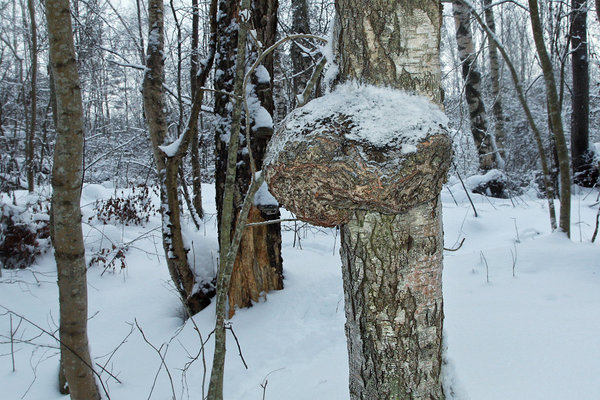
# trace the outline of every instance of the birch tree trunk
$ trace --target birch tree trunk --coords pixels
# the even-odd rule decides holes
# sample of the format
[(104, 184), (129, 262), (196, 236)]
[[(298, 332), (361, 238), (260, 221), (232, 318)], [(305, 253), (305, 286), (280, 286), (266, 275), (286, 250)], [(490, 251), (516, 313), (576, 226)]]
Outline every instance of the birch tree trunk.
[[(343, 268), (350, 374), (350, 399), (444, 399), (441, 383), (443, 306), (441, 282), (443, 244), (439, 193), (434, 193), (429, 200), (401, 214), (387, 215), (369, 211), (356, 211), (348, 223), (341, 226), (341, 253)], [(336, 48), (340, 66), (341, 81), (352, 80), (416, 92), (431, 99), (434, 103), (441, 104), (439, 51), (441, 18), (440, 3), (434, 0), (411, 2), (399, 0), (378, 0), (367, 3), (359, 0), (337, 0), (336, 6), (340, 27)]]
[[(496, 159), (500, 161), (504, 162), (506, 156), (505, 143), (504, 113), (502, 104), (501, 81), (500, 65), (497, 46), (495, 41), (488, 35), (489, 58), (490, 66), (490, 74), (492, 86), (492, 94), (494, 98), (492, 109), (495, 121), (494, 128), (495, 133), (494, 137), (498, 153)], [(491, 0), (483, 0), (485, 20), (490, 31), (495, 35), (496, 29), (494, 13)], [(503, 168), (503, 165), (498, 166)]]
[(498, 167), (499, 163), (499, 158), (493, 136), (488, 133), (488, 124), (487, 115), (481, 92), (481, 75), (478, 69), (476, 59), (476, 54), (473, 41), (470, 21), (471, 15), (470, 9), (464, 5), (461, 1), (455, 0), (452, 4), (456, 28), (456, 38), (458, 49), (458, 55), (461, 62), (462, 74), (465, 87), (465, 96), (468, 106), (470, 119), (471, 129), (479, 159), (479, 166), (482, 171), (486, 171)]
[(57, 106), (57, 131), (52, 178), (53, 195), (52, 200), (52, 240), (55, 250), (55, 258), (57, 263), (60, 313), (60, 324), (61, 354), (62, 366), (73, 400), (90, 400), (101, 399), (94, 379), (87, 335), (87, 314), (88, 310), (85, 253), (81, 221), (80, 199), (83, 174), (83, 144), (84, 138), (82, 101), (72, 31), (69, 0), (47, 0), (46, 5), (46, 14), (48, 27), (50, 50)]
[[(290, 51), (293, 69), (293, 91), (296, 96), (304, 91), (306, 85), (311, 76), (310, 68), (312, 64), (311, 59), (304, 49), (294, 42), (292, 42)], [(292, 0), (291, 4), (292, 10), (292, 32), (299, 34), (311, 34), (307, 0)], [(302, 99), (303, 101), (308, 99)]]

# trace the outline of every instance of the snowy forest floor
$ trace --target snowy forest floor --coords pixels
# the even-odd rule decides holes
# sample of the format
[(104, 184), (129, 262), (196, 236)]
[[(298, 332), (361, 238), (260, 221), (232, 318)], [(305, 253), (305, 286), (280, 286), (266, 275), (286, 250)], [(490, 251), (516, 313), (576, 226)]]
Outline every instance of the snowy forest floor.
[[(557, 399), (598, 400), (600, 386), (600, 244), (590, 244), (597, 211), (598, 190), (580, 190), (573, 196), (572, 240), (560, 234), (550, 234), (547, 204), (532, 191), (512, 199), (493, 199), (473, 194), (477, 219), (459, 183), (452, 182), (442, 192), (446, 248), (455, 248), (464, 237), (464, 244), (458, 251), (444, 253), (445, 332), (445, 383), (448, 397), (460, 400), (546, 400)], [(89, 293), (89, 335), (91, 351), (111, 399), (202, 399), (204, 380), (208, 384), (213, 347), (210, 333), (214, 326), (214, 304), (187, 322), (177, 295), (170, 282), (161, 245), (159, 216), (153, 216), (145, 226), (105, 225), (95, 220), (84, 225), (88, 261), (100, 249), (129, 242), (124, 268), (91, 267), (88, 271)], [(248, 369), (244, 365), (233, 337), (229, 334), (225, 378), (225, 398), (229, 400), (348, 400), (348, 374), (343, 293), (338, 249), (340, 240), (334, 229), (303, 227), (294, 240), (294, 223), (287, 223), (283, 232), (284, 290), (271, 294), (250, 309), (238, 310), (231, 323)], [(0, 378), (2, 399), (67, 399), (57, 392), (58, 350), (54, 339), (15, 315), (11, 316), (0, 310)], [(58, 301), (55, 264), (51, 251), (41, 256), (33, 267), (23, 270), (4, 270), (0, 283), (0, 305), (57, 335)], [(198, 232), (190, 222), (185, 233), (191, 249), (190, 256), (200, 276), (215, 269), (217, 252), (214, 187), (203, 185), (206, 221)], [(115, 190), (98, 185), (86, 185), (81, 202), (85, 222), (93, 214), (95, 200), (109, 198)], [(204, 354), (200, 351), (202, 340), (207, 341)], [(17, 193), (17, 200), (23, 201), (26, 193)]]

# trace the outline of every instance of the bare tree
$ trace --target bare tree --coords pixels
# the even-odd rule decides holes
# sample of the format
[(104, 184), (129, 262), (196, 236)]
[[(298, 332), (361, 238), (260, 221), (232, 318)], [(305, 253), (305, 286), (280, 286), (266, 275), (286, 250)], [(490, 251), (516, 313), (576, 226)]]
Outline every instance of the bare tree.
[[(239, 4), (221, 1), (220, 6), (218, 57), (217, 72), (215, 79), (215, 87), (218, 91), (215, 101), (215, 111), (221, 118), (216, 130), (215, 138), (217, 151), (216, 166), (216, 201), (218, 214), (220, 243), (223, 248), (223, 238), (232, 238), (244, 197), (247, 192), (255, 172), (261, 168), (266, 146), (273, 132), (272, 116), (274, 107), (272, 96), (273, 59), (271, 54), (267, 54), (262, 60), (262, 74), (255, 74), (247, 94), (249, 107), (245, 111), (252, 122), (250, 127), (243, 126), (251, 132), (250, 136), (232, 130), (234, 103), (239, 101), (226, 93), (233, 93), (238, 79), (244, 79), (244, 75), (236, 76), (236, 63), (239, 57)], [(229, 293), (229, 317), (233, 316), (237, 307), (249, 307), (268, 291), (283, 289), (281, 246), (281, 236), (279, 223), (254, 227), (244, 233), (234, 268)], [(258, 46), (251, 42), (258, 53), (275, 42), (277, 21), (276, 12), (278, 2), (271, 0), (253, 1), (251, 23), (254, 24)], [(237, 171), (235, 175), (235, 189), (232, 202), (234, 209), (232, 220), (227, 224), (223, 224), (225, 203), (227, 161), (231, 150), (228, 144), (231, 135), (242, 135), (239, 149)], [(258, 204), (250, 209), (249, 216), (250, 222), (259, 222), (279, 219), (278, 207), (271, 204)], [(253, 60), (259, 55), (255, 53), (247, 55)]]
[[(492, 110), (494, 117), (494, 136), (499, 157), (497, 159), (505, 160), (505, 143), (504, 114), (502, 103), (500, 63), (499, 60), (497, 47), (493, 39), (488, 36), (489, 57), (490, 69), (490, 77), (492, 85), (492, 91), (493, 101)], [(487, 25), (492, 33), (496, 35), (496, 24), (491, 0), (483, 0), (485, 20)]]
[[(164, 95), (164, 18), (164, 6), (162, 0), (151, 0), (148, 5), (149, 34), (148, 38), (147, 61), (143, 87), (144, 108), (151, 139), (160, 188), (163, 245), (171, 278), (185, 305), (192, 315), (206, 307), (210, 302), (209, 293), (205, 292), (202, 283), (198, 282), (187, 260), (187, 250), (184, 244), (181, 228), (181, 210), (179, 200), (178, 173), (192, 136), (191, 128), (196, 125), (202, 102), (204, 91), (198, 90), (193, 100), (189, 118), (180, 136), (175, 139), (168, 136)], [(214, 52), (212, 52), (198, 77), (200, 87), (206, 80), (214, 58)], [(216, 9), (213, 8), (211, 18), (215, 19)]]
[(62, 364), (72, 399), (90, 400), (101, 399), (94, 378), (88, 344), (87, 329), (87, 290), (85, 253), (81, 221), (80, 199), (83, 174), (83, 111), (79, 80), (72, 31), (69, 0), (48, 0), (45, 4), (57, 106), (57, 139), (55, 147), (52, 181), (53, 192), (52, 201), (52, 234), (58, 273), (58, 278), (60, 313), (60, 331)]
[(37, 105), (37, 85), (38, 63), (37, 25), (36, 21), (34, 0), (29, 0), (27, 2), (30, 21), (30, 50), (31, 58), (30, 101), (31, 107), (29, 125), (26, 141), (26, 165), (28, 190), (32, 192), (34, 188), (35, 171), (34, 150), (34, 144), (36, 127)]
[(558, 95), (552, 64), (546, 48), (542, 26), (540, 19), (537, 0), (528, 0), (530, 17), (534, 40), (539, 60), (542, 68), (546, 92), (549, 115), (557, 152), (560, 181), (560, 207), (559, 228), (570, 237), (570, 219), (571, 189), (570, 168), (569, 155), (563, 128)]
[(471, 126), (471, 130), (479, 159), (479, 166), (482, 171), (485, 171), (502, 166), (503, 162), (498, 152), (494, 138), (488, 131), (488, 120), (481, 90), (481, 75), (478, 69), (476, 59), (478, 53), (475, 52), (471, 29), (471, 12), (461, 1), (455, 0), (452, 4), (456, 28), (456, 39), (458, 47), (458, 55), (461, 62), (462, 74), (465, 85), (465, 96), (468, 106)]
[(573, 81), (572, 92), (571, 135), (571, 156), (574, 182), (586, 186), (593, 186), (596, 182), (592, 179), (590, 162), (591, 158), (589, 147), (589, 67), (587, 33), (587, 0), (572, 0), (571, 7), (571, 28), (570, 35), (572, 52), (571, 53), (572, 77)]

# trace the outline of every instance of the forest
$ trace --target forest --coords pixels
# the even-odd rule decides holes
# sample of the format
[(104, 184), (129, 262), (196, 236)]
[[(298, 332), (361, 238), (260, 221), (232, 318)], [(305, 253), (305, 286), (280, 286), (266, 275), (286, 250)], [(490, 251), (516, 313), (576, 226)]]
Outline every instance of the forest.
[(600, 223), (600, 0), (368, 0), (0, 0), (0, 379), (7, 399), (298, 399), (383, 400), (598, 399), (600, 367), (600, 260), (597, 239)]

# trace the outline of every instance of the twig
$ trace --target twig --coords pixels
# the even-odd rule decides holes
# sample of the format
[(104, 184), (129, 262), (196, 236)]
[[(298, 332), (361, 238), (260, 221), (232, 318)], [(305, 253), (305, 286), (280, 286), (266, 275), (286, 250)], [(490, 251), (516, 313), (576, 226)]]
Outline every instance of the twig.
[(247, 363), (246, 362), (243, 356), (240, 344), (236, 335), (230, 322), (226, 325), (226, 329), (230, 330), (233, 336), (235, 341), (238, 348), (239, 355), (246, 369), (248, 369)]
[(278, 219), (276, 220), (272, 220), (260, 222), (247, 223), (246, 226), (249, 227), (254, 226), (258, 226), (274, 224), (284, 222), (293, 222), (300, 221), (297, 219)]
[(131, 323), (131, 327), (130, 331), (120, 343), (110, 354), (110, 355), (107, 360), (101, 368), (106, 371), (105, 369), (112, 358), (117, 351), (126, 343), (128, 338), (130, 337), (134, 330), (134, 328), (132, 324)]
[(268, 384), (268, 380), (266, 378), (263, 384), (262, 382), (260, 385), (263, 389), (263, 391), (262, 400), (265, 400), (266, 398), (266, 388)]
[(16, 316), (38, 329), (45, 334), (51, 337), (59, 343), (63, 347), (69, 351), (74, 355), (85, 365), (86, 365), (97, 378), (108, 400), (111, 399), (107, 389), (99, 373), (85, 360), (75, 351), (68, 346), (52, 333), (48, 331), (32, 321), (21, 315), (2, 305), (0, 307), (10, 314)]
[(520, 239), (518, 230), (516, 220), (516, 218), (512, 218), (514, 222), (515, 230), (517, 238), (515, 242), (518, 243), (522, 242), (520, 240)]
[(516, 276), (515, 272), (516, 266), (517, 256), (517, 252), (516, 243), (514, 243), (514, 254), (512, 249), (509, 251), (511, 251), (512, 265), (512, 276), (514, 277)]
[(98, 363), (95, 363), (96, 365), (102, 369), (102, 371), (106, 372), (109, 376), (116, 380), (119, 384), (122, 384), (122, 382), (114, 375), (108, 371), (105, 367)]
[(161, 352), (163, 346), (162, 344), (160, 348), (156, 348), (146, 337), (144, 332), (137, 322), (137, 319), (134, 319), (135, 324), (142, 336), (144, 341), (154, 350), (156, 351), (159, 356), (161, 360), (161, 365), (158, 370), (155, 376), (151, 390), (149, 394), (148, 399), (150, 399), (154, 389), (158, 375), (163, 366), (164, 366), (170, 382), (172, 393), (172, 399), (174, 400), (176, 399), (176, 395), (172, 377), (168, 367), (164, 358), (168, 350), (168, 346), (167, 344), (164, 356)]
[(458, 203), (452, 192), (449, 187), (449, 186), (446, 185), (446, 188), (449, 192), (456, 206), (458, 206)]
[(454, 252), (459, 250), (462, 246), (465, 241), (466, 238), (463, 238), (459, 244), (458, 247), (451, 249), (453, 248), (445, 248), (444, 246), (443, 250), (446, 251)]
[(467, 196), (473, 209), (475, 217), (478, 217), (478, 214), (470, 195), (458, 170), (454, 161), (452, 163), (455, 171), (458, 177)]
[(600, 221), (600, 207), (599, 207), (596, 217), (595, 229), (592, 237), (591, 242), (594, 243), (596, 239), (598, 233)]
[(14, 338), (13, 325), (12, 314), (9, 314), (10, 320), (10, 333), (11, 349), (12, 369), (13, 372), (17, 371), (16, 370), (15, 366), (14, 349)]
[(481, 259), (485, 264), (486, 268), (486, 282), (489, 283), (489, 268), (487, 260), (484, 254), (483, 255), (483, 251), (480, 251), (480, 255)]

